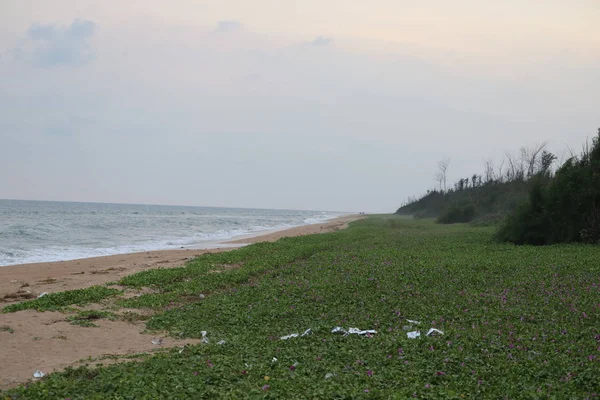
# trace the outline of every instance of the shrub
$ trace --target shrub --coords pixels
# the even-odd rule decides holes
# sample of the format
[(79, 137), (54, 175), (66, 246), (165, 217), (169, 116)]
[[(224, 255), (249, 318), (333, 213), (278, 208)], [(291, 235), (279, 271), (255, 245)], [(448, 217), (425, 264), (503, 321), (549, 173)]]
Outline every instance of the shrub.
[(475, 216), (475, 208), (472, 204), (464, 202), (466, 203), (454, 203), (450, 205), (444, 209), (439, 217), (438, 216), (437, 222), (442, 224), (463, 223), (471, 222)]

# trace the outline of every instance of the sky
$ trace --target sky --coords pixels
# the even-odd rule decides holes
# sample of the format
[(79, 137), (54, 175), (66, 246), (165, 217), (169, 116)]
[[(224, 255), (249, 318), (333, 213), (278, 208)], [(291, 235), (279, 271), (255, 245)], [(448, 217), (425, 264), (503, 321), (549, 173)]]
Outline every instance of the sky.
[(600, 3), (596, 0), (507, 0), (500, 2), (428, 0), (419, 2), (403, 0), (250, 0), (128, 0), (1, 0), (0, 5), (0, 198), (344, 211), (393, 212), (406, 199), (434, 187), (437, 161), (450, 158), (449, 181), (483, 172), (485, 158), (500, 161), (506, 153), (547, 141), (550, 149), (563, 157), (567, 148), (576, 150), (600, 128)]

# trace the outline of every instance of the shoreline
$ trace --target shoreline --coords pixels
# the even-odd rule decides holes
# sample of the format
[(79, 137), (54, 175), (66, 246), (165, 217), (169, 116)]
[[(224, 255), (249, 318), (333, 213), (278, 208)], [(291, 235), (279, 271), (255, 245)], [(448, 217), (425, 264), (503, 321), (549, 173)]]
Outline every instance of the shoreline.
[(0, 304), (4, 305), (33, 298), (44, 292), (50, 293), (84, 288), (119, 280), (125, 276), (153, 268), (171, 268), (181, 266), (187, 261), (203, 254), (233, 250), (245, 245), (267, 241), (275, 241), (281, 238), (331, 232), (345, 228), (349, 222), (364, 218), (362, 215), (347, 215), (318, 223), (273, 231), (262, 231), (236, 238), (210, 243), (210, 247), (204, 248), (173, 249), (111, 255), (71, 260), (21, 264), (0, 267)]

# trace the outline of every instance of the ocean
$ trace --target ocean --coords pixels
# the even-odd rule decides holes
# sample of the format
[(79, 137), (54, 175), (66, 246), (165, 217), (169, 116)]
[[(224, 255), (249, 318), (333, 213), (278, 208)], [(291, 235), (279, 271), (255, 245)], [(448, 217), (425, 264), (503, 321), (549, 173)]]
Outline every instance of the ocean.
[(0, 266), (37, 262), (60, 261), (92, 257), (155, 250), (190, 248), (206, 248), (217, 247), (217, 242), (263, 231), (276, 230), (322, 222), (346, 214), (337, 212), (224, 208), (202, 207), (117, 204), (4, 200), (0, 200)]

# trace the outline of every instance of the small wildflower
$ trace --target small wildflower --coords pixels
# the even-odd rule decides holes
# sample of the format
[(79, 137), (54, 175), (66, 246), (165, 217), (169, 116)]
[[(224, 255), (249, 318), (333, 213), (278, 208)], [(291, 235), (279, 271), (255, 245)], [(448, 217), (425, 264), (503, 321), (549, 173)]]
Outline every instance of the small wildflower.
[(370, 377), (374, 376), (373, 375), (373, 371), (372, 370), (369, 370), (365, 373)]
[(290, 371), (293, 371), (291, 372), (295, 371), (296, 367), (295, 365), (292, 365), (289, 367)]
[(369, 389), (365, 389), (364, 391), (365, 393), (369, 393), (370, 392)]
[(270, 377), (269, 376), (265, 376), (264, 379), (265, 381), (269, 381), (270, 379)]
[(263, 391), (267, 391), (270, 387), (269, 385), (264, 385), (262, 388)]
[(425, 384), (424, 387), (425, 389), (429, 389), (431, 387), (430, 384)]
[(198, 376), (198, 372), (196, 371), (193, 372), (194, 376)]

